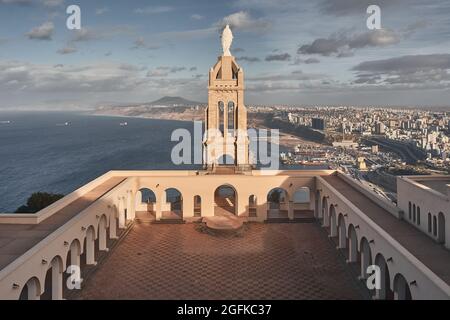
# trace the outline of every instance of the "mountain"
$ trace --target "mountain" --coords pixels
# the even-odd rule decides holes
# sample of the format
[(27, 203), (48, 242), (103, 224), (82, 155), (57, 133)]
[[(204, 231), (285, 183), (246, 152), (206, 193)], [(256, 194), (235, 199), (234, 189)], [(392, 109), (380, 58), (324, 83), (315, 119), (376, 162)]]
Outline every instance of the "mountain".
[(162, 98), (157, 100), (150, 103), (150, 105), (157, 106), (167, 106), (171, 107), (180, 106), (192, 106), (203, 105), (204, 103), (192, 101), (185, 99), (181, 97), (176, 97), (166, 96)]

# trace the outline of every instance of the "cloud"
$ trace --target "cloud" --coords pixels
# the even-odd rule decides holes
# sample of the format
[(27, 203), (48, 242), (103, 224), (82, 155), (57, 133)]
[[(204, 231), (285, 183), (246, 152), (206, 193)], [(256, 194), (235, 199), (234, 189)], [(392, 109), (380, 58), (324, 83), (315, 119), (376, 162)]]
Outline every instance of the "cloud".
[(249, 13), (245, 11), (241, 11), (234, 13), (225, 17), (214, 25), (221, 31), (227, 24), (234, 30), (238, 30), (246, 32), (252, 32), (263, 33), (267, 31), (271, 26), (270, 22), (262, 18), (254, 19), (256, 18), (251, 17)]
[(266, 56), (265, 61), (271, 62), (274, 61), (288, 61), (291, 59), (291, 55), (288, 53), (283, 53), (279, 54), (273, 54)]
[(56, 51), (60, 54), (63, 55), (69, 54), (77, 52), (77, 49), (74, 47), (67, 46), (62, 48)]
[(33, 28), (32, 29), (32, 30), (27, 33), (26, 32), (26, 36), (30, 39), (43, 40), (52, 40), (52, 37), (54, 29), (54, 24), (51, 22), (46, 22), (41, 25)]
[(158, 49), (161, 47), (157, 45), (149, 45), (143, 37), (138, 37), (134, 42), (134, 46), (130, 49), (146, 49), (153, 50)]
[(245, 49), (241, 48), (234, 48), (232, 51), (235, 53), (245, 52)]
[(32, 0), (0, 0), (0, 4), (9, 4), (26, 5), (30, 5), (32, 4)]
[(133, 88), (139, 75), (139, 69), (133, 66), (124, 64), (113, 64), (101, 63), (82, 66), (62, 68), (56, 68), (52, 65), (41, 65), (28, 63), (14, 62), (0, 62), (0, 86), (7, 90), (16, 90), (26, 92), (79, 92), (102, 92), (125, 91)]
[(155, 14), (160, 14), (170, 12), (174, 10), (174, 8), (169, 6), (147, 6), (149, 7), (142, 8), (138, 8), (134, 10), (135, 13), (140, 14), (150, 14), (148, 15)]
[(308, 64), (313, 64), (320, 63), (320, 60), (312, 57), (312, 58), (303, 59), (297, 58), (295, 60), (291, 65)]
[(192, 14), (190, 17), (190, 19), (195, 20), (203, 20), (204, 18), (205, 17), (199, 14)]
[(95, 10), (95, 14), (98, 15), (102, 15), (110, 10), (109, 9), (108, 7), (101, 7), (103, 8), (98, 8)]
[(65, 0), (43, 0), (43, 5), (47, 7), (57, 7), (63, 5), (64, 1)]
[(370, 61), (366, 61), (359, 64), (351, 69), (356, 72), (356, 78), (355, 83), (360, 84), (362, 83), (367, 84), (409, 85), (417, 87), (429, 86), (431, 84), (441, 86), (446, 86), (450, 84), (450, 77), (449, 73), (450, 65), (450, 54), (431, 54), (427, 55), (409, 55), (386, 59)]
[(358, 14), (362, 16), (366, 15), (366, 11), (369, 6), (375, 4), (379, 6), (384, 10), (400, 4), (409, 4), (410, 0), (379, 0), (375, 1), (371, 0), (321, 0), (318, 5), (320, 11), (327, 14), (331, 15), (340, 16), (347, 15)]
[(260, 59), (257, 57), (242, 56), (240, 57), (235, 58), (239, 61), (243, 61), (251, 63), (258, 62), (260, 62)]
[(104, 28), (82, 28), (79, 30), (74, 30), (73, 35), (70, 42), (86, 42), (96, 40), (106, 39), (118, 36), (122, 36), (127, 35), (125, 36), (134, 35), (134, 28), (126, 25), (119, 25), (114, 27)]
[(382, 72), (382, 73), (395, 71), (400, 72), (413, 72), (421, 70), (440, 69), (450, 69), (450, 54), (432, 54), (428, 55), (407, 55), (388, 59), (363, 62), (352, 68), (352, 70), (359, 71)]
[(147, 72), (147, 77), (166, 77), (170, 74), (178, 73), (179, 72), (184, 71), (188, 68), (184, 67), (176, 67), (178, 66), (172, 67), (165, 66), (161, 66)]
[(334, 55), (338, 57), (346, 57), (351, 56), (353, 50), (368, 47), (383, 47), (399, 43), (401, 40), (401, 36), (393, 31), (388, 29), (380, 29), (351, 35), (339, 34), (332, 35), (327, 38), (320, 38), (313, 41), (312, 43), (300, 46), (298, 50), (298, 54), (306, 54), (304, 55), (316, 54), (324, 56), (329, 56)]

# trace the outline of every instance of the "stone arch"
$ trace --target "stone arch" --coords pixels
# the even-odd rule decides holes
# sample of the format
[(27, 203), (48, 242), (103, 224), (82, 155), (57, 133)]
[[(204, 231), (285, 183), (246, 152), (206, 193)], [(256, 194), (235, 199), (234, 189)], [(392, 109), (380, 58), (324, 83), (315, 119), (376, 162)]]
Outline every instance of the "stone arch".
[(311, 200), (310, 189), (307, 187), (301, 187), (297, 189), (296, 190), (292, 196), (292, 200), (294, 216), (296, 215), (294, 214), (310, 213), (310, 204)]
[(335, 207), (336, 206), (332, 205), (330, 206), (329, 215), (329, 225), (330, 231), (329, 233), (330, 237), (336, 237), (337, 235), (337, 219)]
[(408, 217), (410, 221), (412, 218), (412, 205), (411, 201), (409, 201), (408, 206)]
[(375, 265), (379, 267), (380, 269), (380, 278), (381, 282), (380, 285), (380, 289), (376, 289), (376, 299), (383, 300), (393, 299), (392, 298), (392, 292), (390, 288), (390, 282), (391, 284), (389, 270), (386, 260), (382, 254), (378, 253), (375, 258)]
[(445, 236), (446, 238), (445, 231), (445, 217), (443, 213), (441, 212), (439, 212), (437, 221), (438, 226), (438, 230), (437, 235), (438, 239), (437, 239), (439, 243), (445, 243)]
[(122, 229), (126, 228), (127, 220), (127, 216), (126, 201), (125, 197), (121, 197), (119, 200), (118, 207), (118, 208), (119, 228)]
[(225, 165), (233, 165), (235, 162), (234, 156), (230, 154), (226, 153), (227, 154), (222, 154), (218, 159), (218, 164)]
[(321, 209), (321, 198), (320, 191), (318, 190), (316, 190), (315, 197), (315, 209), (314, 216), (319, 219), (323, 217), (323, 213)]
[(403, 275), (399, 273), (397, 273), (394, 278), (393, 284), (394, 298), (396, 300), (412, 300), (412, 297), (409, 285), (407, 281)]
[(136, 192), (135, 199), (135, 209), (136, 213), (139, 217), (147, 215), (153, 215), (156, 210), (156, 206), (157, 198), (155, 193), (152, 189), (145, 187), (143, 187)]
[(175, 219), (183, 219), (183, 196), (181, 192), (177, 189), (172, 187), (165, 190), (165, 207), (162, 213), (162, 218)]
[(224, 133), (224, 126), (225, 126), (224, 122), (225, 110), (225, 106), (223, 101), (219, 101), (218, 104), (218, 125), (219, 130), (223, 136)]
[(252, 217), (256, 217), (257, 215), (257, 200), (256, 195), (251, 195), (250, 194), (248, 203), (248, 208), (249, 216)]
[(217, 215), (231, 214), (236, 215), (237, 213), (237, 207), (238, 195), (235, 187), (229, 184), (224, 184), (217, 187), (214, 191), (214, 214)]
[(113, 205), (110, 209), (109, 230), (109, 238), (112, 239), (117, 239), (118, 230), (117, 229), (119, 224), (118, 223), (118, 213), (117, 209), (115, 205)]
[(358, 237), (356, 231), (356, 230), (353, 224), (350, 224), (348, 228), (348, 262), (353, 263), (358, 261)]
[(101, 251), (106, 251), (107, 249), (107, 244), (108, 224), (106, 215), (103, 214), (100, 218), (98, 225), (98, 249)]
[[(73, 240), (72, 241), (69, 246), (69, 249), (66, 256), (66, 262), (64, 271), (63, 276), (63, 283), (64, 285), (67, 281), (67, 280), (73, 271), (74, 271), (73, 268), (77, 268), (77, 267), (81, 269), (81, 256), (82, 252), (81, 241), (77, 238)], [(68, 292), (68, 290), (67, 286), (63, 286), (63, 293), (65, 296)], [(73, 267), (69, 269), (72, 265)]]
[(47, 273), (46, 273), (44, 285), (44, 291), (41, 297), (44, 300), (63, 300), (63, 259), (58, 255), (52, 259), (48, 265)]
[(428, 233), (430, 233), (431, 235), (432, 231), (432, 217), (431, 213), (428, 213)]
[(88, 265), (94, 265), (96, 264), (95, 257), (95, 246), (96, 234), (94, 226), (92, 226), (92, 225), (88, 227), (86, 231), (86, 235), (84, 241), (84, 250), (83, 255), (85, 259), (85, 263)]
[(327, 197), (323, 197), (322, 202), (322, 211), (323, 223), (323, 227), (328, 227), (329, 225), (329, 209)]
[(367, 269), (371, 264), (372, 266), (372, 254), (369, 242), (365, 237), (362, 237), (360, 243), (360, 251), (361, 271), (361, 276), (359, 276), (363, 279), (366, 279), (368, 275), (367, 273)]
[(268, 218), (288, 218), (288, 214), (289, 198), (288, 193), (284, 188), (277, 187), (270, 190), (267, 194), (268, 216)]
[(347, 230), (345, 220), (343, 214), (341, 213), (338, 218), (338, 247), (341, 249), (345, 249), (347, 246), (347, 239), (346, 234)]
[(40, 300), (40, 296), (42, 292), (41, 285), (39, 279), (34, 276), (28, 280), (24, 285), (22, 289), (21, 293), (19, 297), (19, 300)]
[(202, 200), (200, 195), (195, 195), (193, 201), (194, 199), (194, 217), (201, 217), (202, 215)]
[(228, 122), (227, 127), (230, 133), (231, 130), (231, 132), (235, 130), (235, 121), (234, 117), (235, 111), (235, 104), (233, 101), (229, 101), (228, 104), (227, 108), (228, 116), (227, 114), (228, 120), (227, 120)]
[(436, 237), (437, 237), (438, 226), (437, 225), (437, 218), (434, 214), (433, 216), (433, 236)]

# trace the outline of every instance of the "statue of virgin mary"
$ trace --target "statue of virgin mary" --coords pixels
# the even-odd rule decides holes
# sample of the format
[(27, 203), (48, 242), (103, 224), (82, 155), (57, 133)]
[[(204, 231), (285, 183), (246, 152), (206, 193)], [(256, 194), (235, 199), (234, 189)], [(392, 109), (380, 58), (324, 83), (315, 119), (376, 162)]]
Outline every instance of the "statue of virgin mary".
[(227, 24), (222, 33), (221, 40), (222, 40), (223, 54), (225, 56), (231, 56), (230, 48), (233, 40), (233, 35), (231, 30), (228, 24)]

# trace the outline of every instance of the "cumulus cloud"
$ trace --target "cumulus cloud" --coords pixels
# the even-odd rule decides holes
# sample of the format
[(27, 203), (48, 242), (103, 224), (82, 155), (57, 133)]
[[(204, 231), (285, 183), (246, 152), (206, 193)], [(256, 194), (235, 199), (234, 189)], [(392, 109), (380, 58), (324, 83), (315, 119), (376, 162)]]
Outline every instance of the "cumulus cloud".
[(260, 62), (260, 58), (256, 57), (242, 56), (240, 57), (235, 58), (239, 61), (243, 61), (251, 63), (258, 62)]
[(357, 14), (362, 15), (366, 14), (366, 10), (368, 6), (375, 4), (383, 8), (383, 9), (390, 8), (396, 5), (403, 4), (409, 4), (412, 0), (379, 0), (375, 1), (371, 0), (321, 0), (318, 5), (320, 11), (327, 14), (339, 16), (353, 14)]
[(40, 65), (28, 63), (12, 62), (0, 62), (0, 86), (7, 90), (14, 90), (38, 92), (51, 92), (55, 91), (64, 92), (83, 92), (87, 91), (102, 92), (131, 89), (136, 83), (139, 72), (139, 68), (124, 64), (97, 64), (82, 66), (62, 68), (56, 68), (51, 65)]
[(351, 35), (341, 34), (334, 34), (327, 38), (320, 38), (315, 40), (309, 44), (301, 45), (298, 50), (298, 54), (306, 54), (304, 55), (316, 54), (324, 56), (328, 56), (335, 55), (339, 57), (344, 57), (351, 56), (353, 50), (369, 47), (383, 47), (399, 43), (402, 36), (389, 29), (380, 29)]
[(53, 22), (46, 22), (41, 25), (33, 28), (25, 35), (30, 39), (41, 40), (52, 40), (53, 30), (54, 32), (54, 26)]
[(221, 31), (228, 23), (232, 29), (250, 32), (248, 31), (262, 33), (267, 31), (271, 27), (271, 23), (263, 18), (259, 18), (255, 19), (249, 13), (245, 11), (241, 11), (234, 13), (225, 17), (214, 25)]
[(370, 61), (366, 61), (359, 64), (351, 69), (356, 72), (356, 79), (354, 82), (358, 84), (384, 84), (405, 85), (428, 86), (432, 84), (440, 86), (449, 85), (450, 77), (449, 73), (450, 65), (450, 54), (430, 54), (428, 55), (409, 55), (386, 59)]
[(288, 61), (291, 59), (291, 55), (288, 53), (281, 53), (279, 54), (271, 54), (267, 56), (266, 55), (265, 61), (271, 62), (274, 61)]
[(57, 53), (64, 55), (73, 53), (77, 52), (77, 49), (75, 47), (67, 46), (57, 50)]

